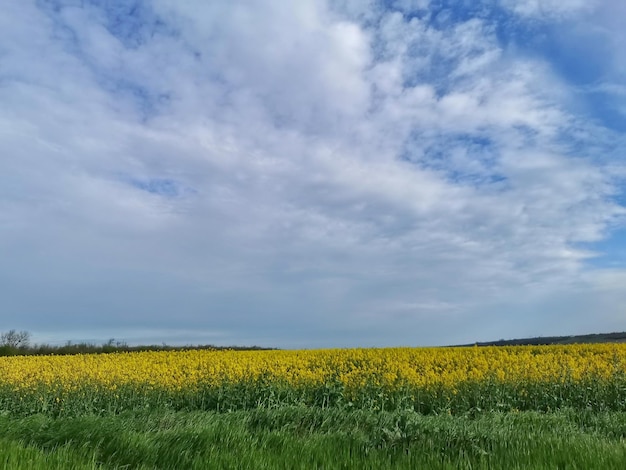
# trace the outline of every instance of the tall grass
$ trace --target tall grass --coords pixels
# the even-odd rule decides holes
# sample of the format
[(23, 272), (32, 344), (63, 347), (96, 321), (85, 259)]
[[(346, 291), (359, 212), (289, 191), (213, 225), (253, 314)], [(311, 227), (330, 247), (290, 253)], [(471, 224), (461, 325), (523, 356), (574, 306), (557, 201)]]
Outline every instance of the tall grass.
[[(26, 443), (51, 462), (58, 457), (79, 465), (99, 465), (104, 468), (169, 469), (315, 469), (367, 469), (402, 468), (455, 469), (552, 469), (557, 468), (610, 470), (626, 468), (626, 413), (579, 413), (564, 411), (549, 414), (527, 413), (483, 413), (478, 416), (425, 416), (406, 411), (386, 412), (327, 410), (298, 407), (289, 407), (276, 410), (258, 410), (229, 413), (173, 412), (136, 413), (101, 417), (54, 418), (38, 415), (19, 419), (0, 417), (0, 435), (7, 439)], [(93, 452), (90, 463), (85, 448)]]
[(46, 450), (34, 445), (27, 445), (20, 441), (15, 441), (4, 439), (0, 439), (0, 469), (11, 470), (95, 470), (102, 467), (96, 462), (96, 455), (98, 451), (78, 448), (68, 443)]

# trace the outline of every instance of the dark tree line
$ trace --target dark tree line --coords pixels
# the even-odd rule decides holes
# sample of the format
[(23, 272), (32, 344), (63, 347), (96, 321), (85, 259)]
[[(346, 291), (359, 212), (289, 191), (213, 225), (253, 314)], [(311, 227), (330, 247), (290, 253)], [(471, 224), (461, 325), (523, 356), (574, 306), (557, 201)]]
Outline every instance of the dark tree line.
[(256, 350), (275, 349), (255, 346), (224, 346), (204, 345), (170, 346), (165, 344), (159, 345), (146, 345), (130, 346), (125, 342), (111, 339), (100, 345), (83, 342), (74, 343), (69, 341), (63, 345), (57, 346), (46, 344), (32, 344), (30, 332), (24, 331), (11, 330), (0, 334), (0, 356), (23, 355), (60, 355), (83, 354), (95, 354), (121, 352), (148, 351), (167, 351), (197, 349), (222, 350)]

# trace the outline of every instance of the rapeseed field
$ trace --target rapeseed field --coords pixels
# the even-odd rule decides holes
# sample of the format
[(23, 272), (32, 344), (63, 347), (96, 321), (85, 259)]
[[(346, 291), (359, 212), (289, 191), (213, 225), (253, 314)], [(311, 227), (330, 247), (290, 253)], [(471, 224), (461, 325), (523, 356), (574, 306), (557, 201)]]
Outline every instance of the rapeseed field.
[(4, 412), (21, 414), (48, 413), (58, 415), (119, 412), (137, 409), (207, 410), (228, 411), (298, 405), (375, 410), (412, 410), (425, 414), (482, 411), (547, 411), (565, 408), (617, 411), (626, 410), (626, 344), (598, 344), (594, 345), (436, 348), (345, 349), (284, 351), (214, 351), (200, 350), (56, 356), (24, 356), (0, 357), (0, 406)]

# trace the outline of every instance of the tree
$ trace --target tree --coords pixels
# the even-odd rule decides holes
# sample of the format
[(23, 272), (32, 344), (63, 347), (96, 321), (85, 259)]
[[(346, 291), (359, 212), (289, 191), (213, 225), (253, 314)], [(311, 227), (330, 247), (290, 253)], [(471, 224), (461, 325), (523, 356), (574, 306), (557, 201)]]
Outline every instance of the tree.
[(28, 348), (30, 344), (30, 333), (26, 331), (21, 331), (19, 332), (13, 329), (7, 332), (0, 334), (0, 346), (3, 346), (16, 349), (21, 348)]

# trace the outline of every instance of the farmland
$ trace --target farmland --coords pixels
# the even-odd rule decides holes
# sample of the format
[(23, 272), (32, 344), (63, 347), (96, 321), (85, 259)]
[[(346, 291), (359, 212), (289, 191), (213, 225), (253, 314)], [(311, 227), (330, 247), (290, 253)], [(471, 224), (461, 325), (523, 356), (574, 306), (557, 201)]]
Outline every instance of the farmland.
[(89, 468), (413, 468), (561, 468), (623, 468), (626, 458), (626, 344), (597, 344), (589, 345), (502, 347), (351, 349), (304, 351), (221, 351), (201, 350), (43, 356), (0, 357), (0, 454), (5, 456), (4, 468), (19, 468), (20, 461), (42, 462), (42, 468)]

